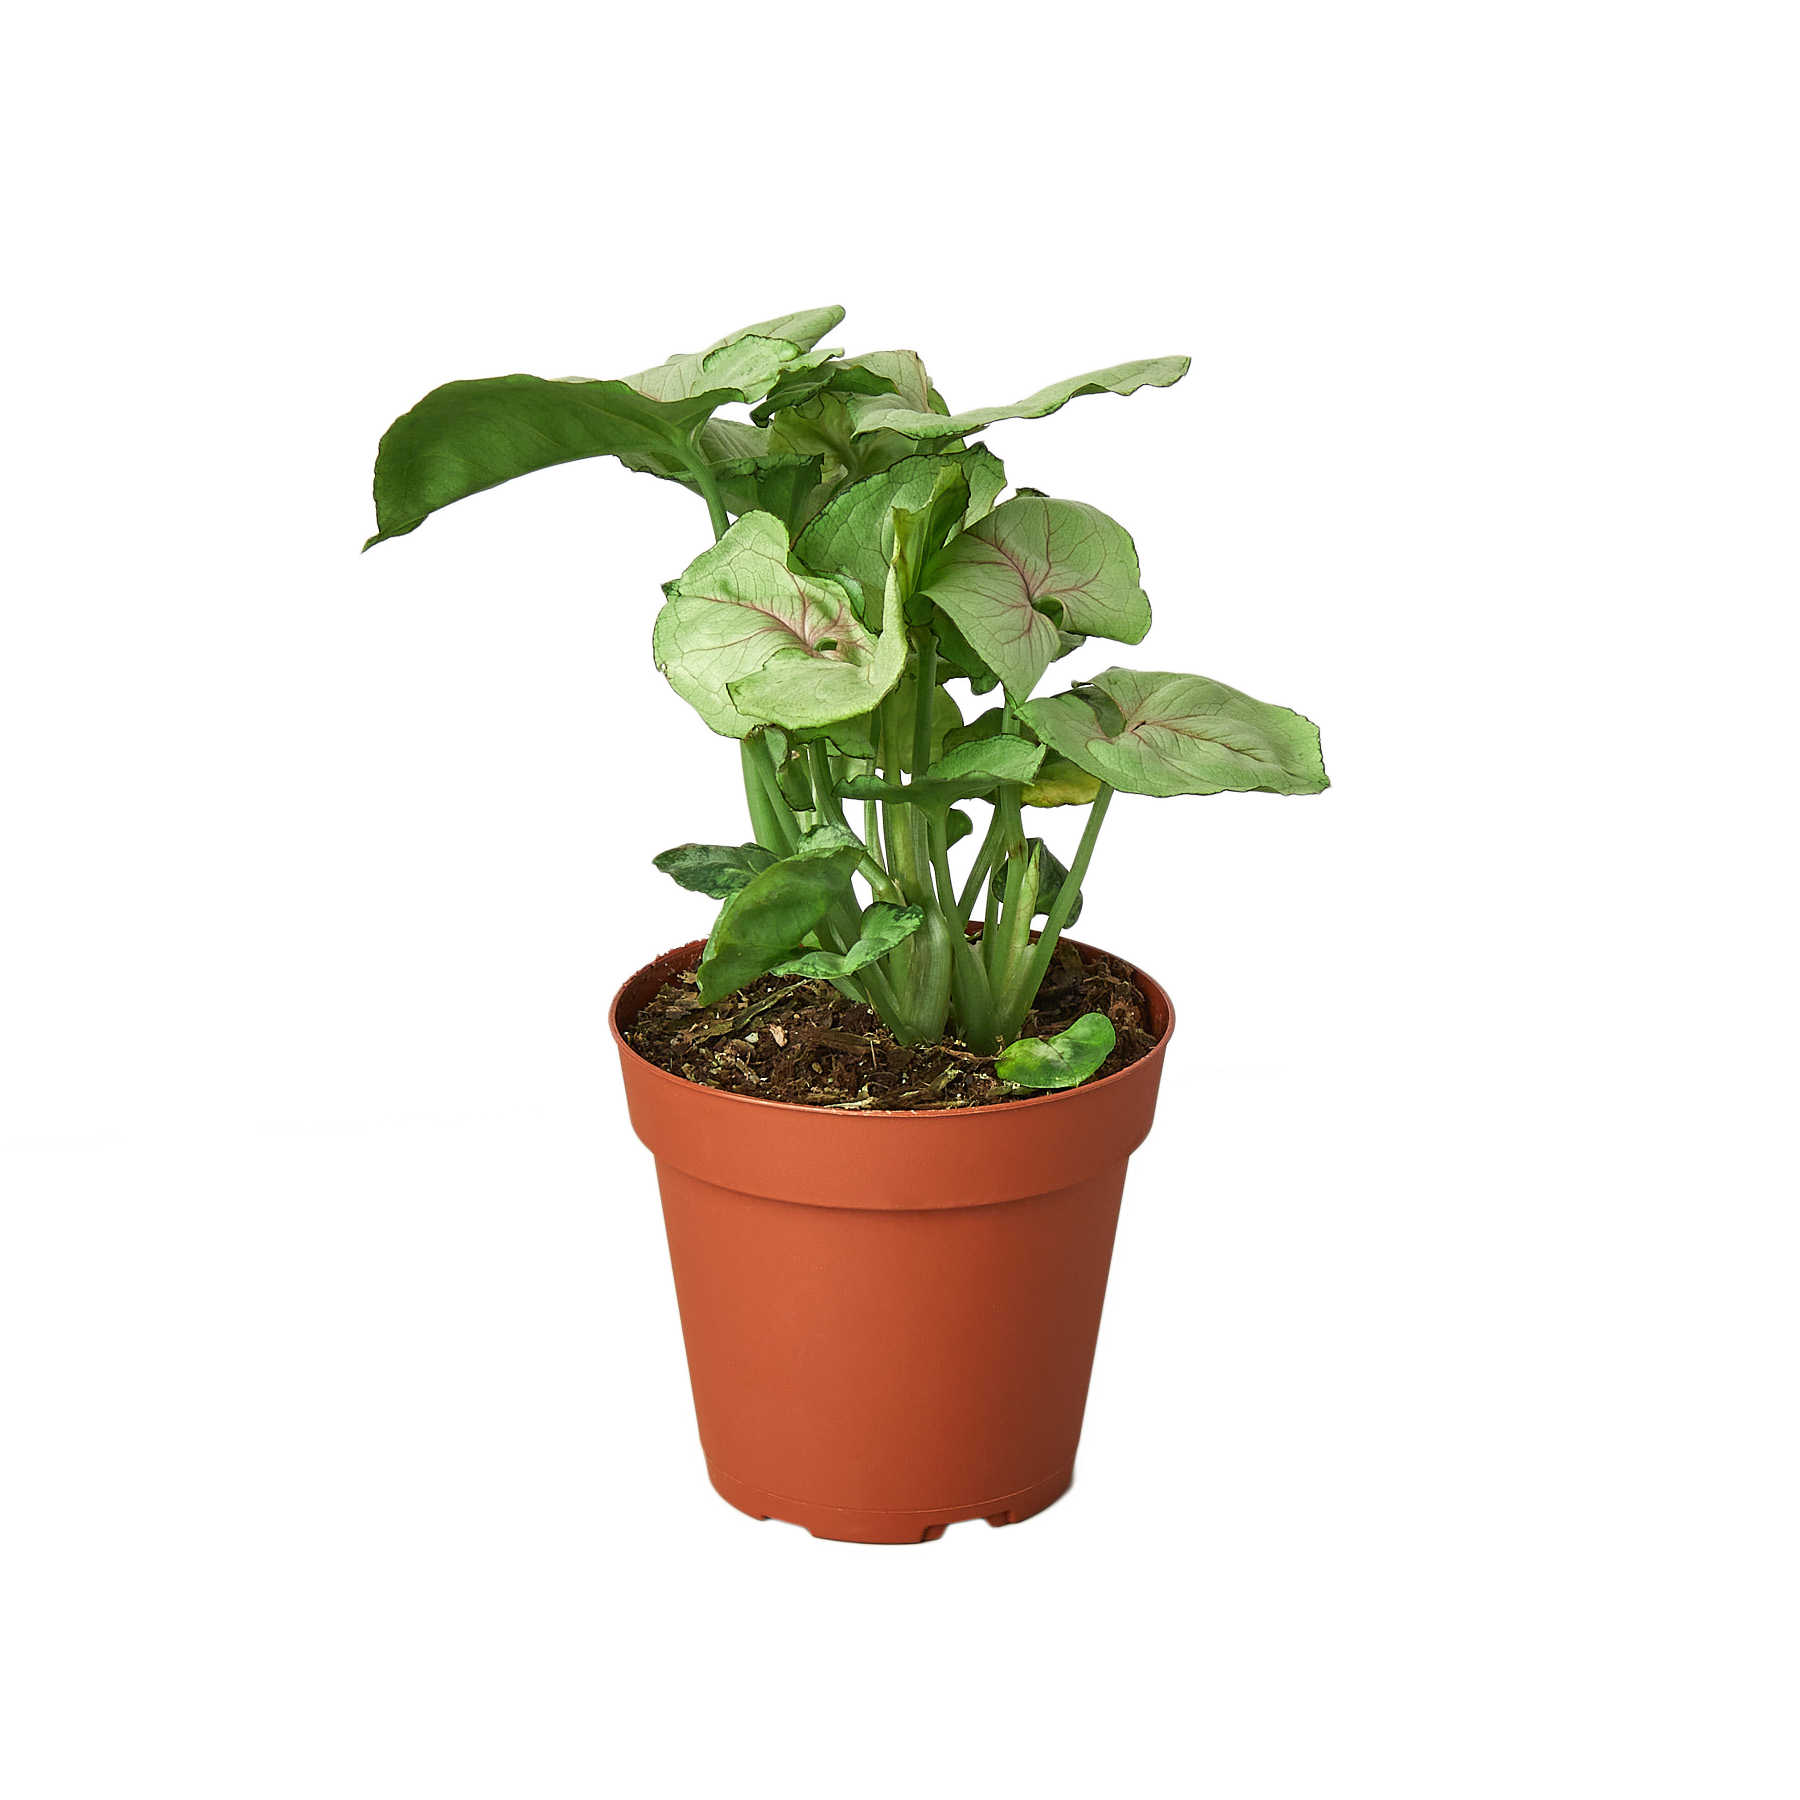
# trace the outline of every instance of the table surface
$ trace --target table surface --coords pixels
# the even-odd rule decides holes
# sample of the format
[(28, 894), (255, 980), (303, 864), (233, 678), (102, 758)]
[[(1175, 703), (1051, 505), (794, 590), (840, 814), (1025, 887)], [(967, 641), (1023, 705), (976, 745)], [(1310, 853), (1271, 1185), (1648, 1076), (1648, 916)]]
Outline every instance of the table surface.
[(929, 1545), (836, 1544), (737, 1513), (706, 1487), (651, 1163), (617, 1106), (0, 1144), (0, 1552), (697, 1552), (912, 1555), (1012, 1552), (1326, 1552), (1332, 1548), (1332, 1070), (1317, 1065), (1166, 1076), (1154, 1133), (1132, 1161), (1075, 1482), (1062, 1500), (1018, 1526), (958, 1525)]

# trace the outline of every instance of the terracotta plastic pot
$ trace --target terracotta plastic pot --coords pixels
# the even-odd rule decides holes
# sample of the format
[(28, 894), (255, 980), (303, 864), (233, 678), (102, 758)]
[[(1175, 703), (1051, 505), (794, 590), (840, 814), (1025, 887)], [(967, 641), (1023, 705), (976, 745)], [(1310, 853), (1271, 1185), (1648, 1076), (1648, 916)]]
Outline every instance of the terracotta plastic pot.
[(1149, 1132), (1173, 1011), (1161, 987), (1137, 972), (1158, 1044), (1135, 1065), (1096, 1083), (1032, 1099), (949, 1113), (854, 1112), (773, 1102), (694, 1085), (639, 1057), (619, 1033), (664, 983), (699, 959), (698, 941), (661, 956), (623, 985), (611, 1009), (633, 1127), (655, 1156), (701, 1441), (714, 1488), (746, 1514), (798, 1523), (818, 1537), (873, 1543), (920, 1542), (965, 1518), (1013, 1524), (1051, 1505), (1071, 1483), (1128, 1157)]

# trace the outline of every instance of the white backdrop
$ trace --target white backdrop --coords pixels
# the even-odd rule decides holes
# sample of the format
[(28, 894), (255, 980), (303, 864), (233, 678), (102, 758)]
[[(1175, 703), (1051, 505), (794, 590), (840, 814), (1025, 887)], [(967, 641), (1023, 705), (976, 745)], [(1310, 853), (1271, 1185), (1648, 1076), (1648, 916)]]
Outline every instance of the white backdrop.
[[(625, 374), (759, 318), (834, 296), (782, 301), (543, 304), (15, 304), (0, 311), (0, 380), (5, 389), (0, 696), (0, 1136), (14, 1138), (611, 1102), (620, 1096), (604, 1011), (617, 982), (653, 952), (704, 932), (712, 903), (674, 888), (647, 860), (674, 841), (745, 838), (735, 745), (710, 734), (652, 670), (649, 627), (665, 581), (710, 541), (700, 501), (606, 460), (549, 470), (467, 501), (362, 558), (374, 447), (387, 423), (440, 381), (489, 373)], [(953, 408), (1014, 400), (1065, 375), (1139, 356), (1191, 353), (1194, 369), (1175, 389), (1076, 400), (1053, 418), (998, 425), (987, 438), (1016, 481), (1101, 506), (1135, 535), (1157, 626), (1137, 650), (1094, 642), (1055, 669), (1048, 685), (1118, 662), (1208, 674), (1319, 720), (1330, 767), (1331, 314), (1326, 304), (846, 304), (846, 347), (919, 349)], [(1333, 800), (1257, 796), (1114, 802), (1076, 933), (1144, 964), (1172, 990), (1180, 1018), (1170, 1068), (1239, 1067), (1330, 1059), (1330, 836)], [(1035, 814), (1067, 858), (1080, 814)]]

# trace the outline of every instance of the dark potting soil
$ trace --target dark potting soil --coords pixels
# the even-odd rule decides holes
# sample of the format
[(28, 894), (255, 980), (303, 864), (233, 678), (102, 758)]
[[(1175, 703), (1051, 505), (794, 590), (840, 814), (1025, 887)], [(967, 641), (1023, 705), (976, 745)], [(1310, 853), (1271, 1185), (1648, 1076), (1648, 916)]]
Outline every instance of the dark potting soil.
[[(948, 1110), (1038, 1097), (1038, 1091), (1008, 1087), (994, 1074), (994, 1057), (978, 1055), (952, 1039), (926, 1046), (901, 1047), (873, 1010), (846, 998), (825, 981), (767, 975), (713, 1005), (701, 1004), (690, 972), (664, 985), (623, 1033), (628, 1043), (653, 1065), (699, 1084), (782, 1102), (867, 1110)], [(1117, 1045), (1092, 1080), (1115, 1074), (1155, 1047), (1146, 1002), (1124, 964), (1102, 952), (1086, 958), (1066, 941), (1060, 944), (1021, 1035), (1053, 1036), (1086, 1012), (1104, 1012), (1116, 1029)]]

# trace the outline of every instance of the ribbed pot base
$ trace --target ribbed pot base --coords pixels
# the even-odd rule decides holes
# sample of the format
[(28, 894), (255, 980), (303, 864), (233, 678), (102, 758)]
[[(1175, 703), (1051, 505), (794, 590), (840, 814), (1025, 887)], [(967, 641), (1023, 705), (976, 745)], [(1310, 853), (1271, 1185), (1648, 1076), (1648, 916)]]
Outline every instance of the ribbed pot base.
[(871, 1544), (909, 1544), (938, 1539), (949, 1524), (980, 1518), (992, 1526), (1014, 1525), (1046, 1509), (1066, 1492), (1072, 1483), (1072, 1465), (1017, 1492), (959, 1506), (902, 1511), (848, 1509), (814, 1504), (770, 1493), (738, 1480), (708, 1462), (708, 1473), (715, 1490), (733, 1506), (759, 1520), (774, 1519), (802, 1526), (816, 1538)]

